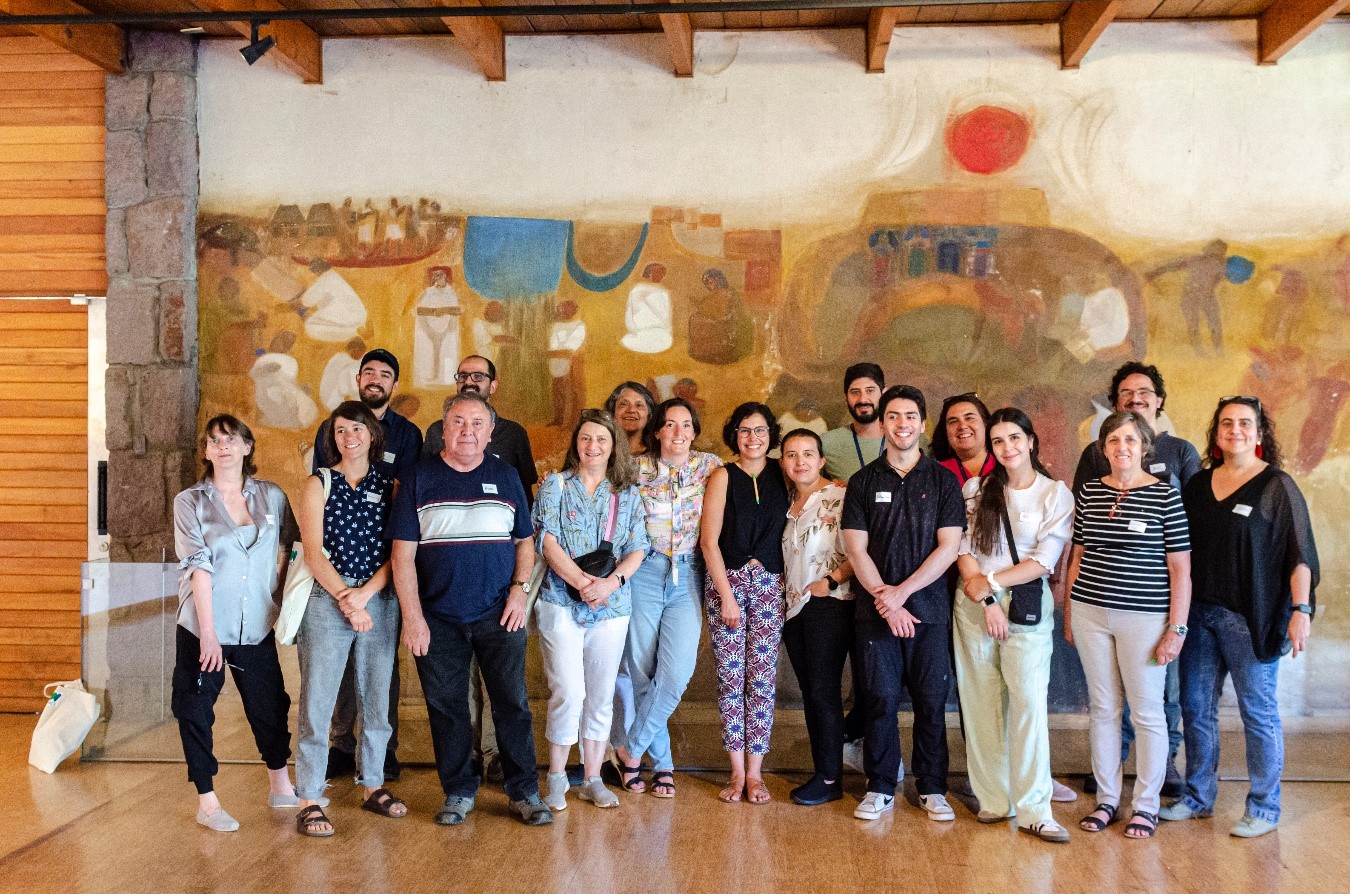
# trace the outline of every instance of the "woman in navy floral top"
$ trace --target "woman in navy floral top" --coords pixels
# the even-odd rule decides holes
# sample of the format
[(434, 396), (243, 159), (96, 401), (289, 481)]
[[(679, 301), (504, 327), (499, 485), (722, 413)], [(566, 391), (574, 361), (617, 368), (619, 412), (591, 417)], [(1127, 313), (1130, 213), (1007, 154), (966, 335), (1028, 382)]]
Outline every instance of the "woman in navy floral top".
[(341, 458), (331, 469), (321, 469), (305, 483), (299, 518), (306, 560), (316, 582), (297, 637), (302, 683), (300, 697), (300, 740), (297, 764), (297, 793), (302, 800), (296, 828), (303, 834), (316, 837), (332, 836), (334, 829), (323, 811), (330, 720), (350, 654), (353, 663), (362, 730), (359, 745), (359, 782), (365, 790), (363, 808), (394, 819), (406, 815), (406, 805), (383, 786), (384, 755), (391, 732), (388, 701), (399, 630), (399, 607), (390, 584), (388, 543), (382, 534), (394, 493), (394, 481), (369, 460), (383, 455), (384, 433), (381, 424), (363, 402), (346, 401), (333, 410), (328, 431), (330, 454)]
[[(610, 732), (615, 684), (627, 637), (632, 602), (629, 579), (641, 564), (649, 547), (645, 510), (635, 484), (636, 474), (625, 437), (610, 414), (598, 409), (583, 410), (572, 437), (563, 471), (548, 477), (540, 488), (534, 511), (539, 547), (548, 567), (536, 608), (541, 647), (551, 692), (546, 730), (551, 753), (545, 801), (554, 810), (564, 809), (569, 785), (564, 765), (580, 732), (585, 781), (578, 796), (601, 807), (618, 807), (618, 797), (604, 786), (599, 773)], [(612, 573), (598, 577), (584, 572), (575, 560), (607, 544), (617, 564)]]

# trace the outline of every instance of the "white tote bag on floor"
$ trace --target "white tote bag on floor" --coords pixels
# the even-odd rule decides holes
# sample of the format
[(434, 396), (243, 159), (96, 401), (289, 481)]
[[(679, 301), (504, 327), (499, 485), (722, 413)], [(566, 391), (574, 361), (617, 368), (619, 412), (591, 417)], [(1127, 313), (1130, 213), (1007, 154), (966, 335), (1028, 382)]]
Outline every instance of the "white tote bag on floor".
[(80, 680), (50, 683), (43, 690), (48, 699), (33, 734), (28, 763), (50, 775), (63, 760), (78, 750), (99, 716), (101, 708), (96, 698), (85, 690)]

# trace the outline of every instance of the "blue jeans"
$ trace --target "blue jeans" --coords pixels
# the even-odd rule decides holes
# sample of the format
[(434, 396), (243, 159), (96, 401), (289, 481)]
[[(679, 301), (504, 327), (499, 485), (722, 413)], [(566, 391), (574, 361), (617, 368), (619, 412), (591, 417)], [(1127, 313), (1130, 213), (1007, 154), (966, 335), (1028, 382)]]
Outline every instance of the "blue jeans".
[(1217, 797), (1219, 753), (1218, 705), (1225, 676), (1231, 674), (1243, 723), (1250, 790), (1246, 800), (1246, 813), (1259, 819), (1278, 823), (1284, 751), (1282, 728), (1276, 697), (1278, 660), (1262, 664), (1254, 654), (1249, 628), (1241, 615), (1220, 606), (1196, 602), (1190, 607), (1189, 628), (1180, 657), (1187, 766), (1185, 804), (1195, 811), (1212, 812)]
[(318, 799), (323, 792), (328, 758), (329, 726), (349, 659), (355, 678), (355, 695), (360, 707), (359, 784), (370, 789), (383, 785), (385, 754), (392, 729), (389, 718), (389, 693), (399, 635), (400, 608), (391, 588), (370, 600), (366, 608), (374, 623), (371, 630), (358, 634), (342, 614), (335, 600), (316, 583), (305, 611), (297, 637), (301, 682), (299, 709), (300, 737), (297, 758), (297, 794), (304, 799)]
[(631, 580), (632, 612), (629, 628), (625, 665), (633, 687), (635, 713), (624, 744), (634, 759), (649, 753), (655, 770), (674, 770), (667, 721), (678, 705), (694, 672), (702, 628), (700, 593), (704, 576), (702, 560), (694, 556), (672, 558), (659, 553), (649, 554)]

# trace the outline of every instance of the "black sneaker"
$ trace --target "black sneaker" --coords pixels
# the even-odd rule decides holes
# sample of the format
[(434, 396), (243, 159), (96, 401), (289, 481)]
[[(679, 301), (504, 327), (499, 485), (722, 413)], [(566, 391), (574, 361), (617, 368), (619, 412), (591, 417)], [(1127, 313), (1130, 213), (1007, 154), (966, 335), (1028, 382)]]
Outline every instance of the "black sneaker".
[(500, 784), (504, 782), (504, 773), (499, 755), (494, 753), (487, 761), (484, 776), (487, 782), (495, 784)]
[(354, 776), (356, 768), (356, 759), (354, 754), (331, 746), (329, 750), (325, 779), (331, 779), (343, 776)]
[(790, 799), (796, 804), (806, 806), (813, 806), (828, 803), (842, 799), (843, 795), (842, 781), (826, 782), (818, 774), (812, 776), (806, 783), (791, 790)]
[(398, 782), (401, 776), (401, 765), (393, 751), (387, 751), (385, 759), (383, 775), (386, 782)]
[(1087, 794), (1096, 794), (1098, 790), (1097, 783), (1094, 776), (1090, 774), (1083, 779), (1082, 791)]
[(583, 765), (578, 763), (564, 767), (568, 778), (569, 785), (574, 787), (581, 786), (585, 781), (584, 769)]
[(1168, 762), (1164, 784), (1161, 789), (1161, 796), (1169, 798), (1179, 798), (1185, 793), (1185, 783), (1178, 771), (1174, 757)]

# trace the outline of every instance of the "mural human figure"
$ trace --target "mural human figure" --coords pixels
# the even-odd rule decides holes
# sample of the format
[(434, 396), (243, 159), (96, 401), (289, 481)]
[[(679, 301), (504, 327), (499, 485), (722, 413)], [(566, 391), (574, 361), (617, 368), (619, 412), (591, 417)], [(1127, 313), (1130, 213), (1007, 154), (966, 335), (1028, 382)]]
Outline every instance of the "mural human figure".
[(306, 428), (314, 422), (318, 415), (317, 405), (298, 381), (299, 363), (289, 352), (295, 341), (295, 334), (284, 330), (274, 336), (266, 352), (260, 352), (249, 373), (254, 382), (255, 398), (259, 422), (268, 427), (292, 430)]
[(565, 300), (557, 306), (557, 320), (550, 326), (548, 364), (552, 383), (553, 415), (550, 425), (568, 425), (577, 418), (585, 404), (582, 348), (586, 337), (585, 322), (577, 318), (578, 307), (575, 301)]
[(1263, 327), (1275, 344), (1286, 344), (1291, 343), (1294, 328), (1302, 316), (1307, 303), (1309, 291), (1306, 277), (1302, 271), (1293, 265), (1279, 264), (1271, 268), (1272, 272), (1280, 274), (1280, 281), (1274, 292)]
[(625, 324), (627, 331), (621, 338), (621, 344), (629, 350), (639, 353), (655, 354), (668, 350), (673, 342), (671, 294), (668, 289), (661, 284), (667, 273), (666, 265), (659, 263), (650, 263), (643, 270), (642, 281), (632, 288), (628, 296), (625, 315)]
[(429, 284), (417, 300), (414, 312), (414, 385), (418, 387), (449, 385), (454, 384), (454, 376), (460, 357), (460, 325), (461, 309), (458, 296), (451, 283), (453, 275), (451, 268), (446, 266), (433, 266), (427, 272)]
[(500, 301), (490, 301), (485, 305), (482, 318), (474, 321), (472, 331), (475, 353), (494, 363), (499, 360), (499, 349), (503, 345), (516, 343), (518, 340), (506, 333), (506, 309)]
[(706, 294), (697, 302), (689, 320), (689, 353), (691, 358), (700, 362), (721, 365), (730, 364), (742, 358), (745, 352), (740, 334), (745, 325), (743, 309), (724, 272), (716, 268), (710, 268), (703, 274), (702, 281)]
[(357, 216), (356, 223), (356, 253), (358, 257), (368, 257), (375, 251), (378, 225), (380, 216), (378, 211), (374, 207), (371, 200), (367, 199)]
[(1350, 232), (1341, 236), (1335, 244), (1333, 255), (1334, 268), (1332, 274), (1333, 287), (1340, 302), (1342, 312), (1350, 313)]
[(328, 262), (319, 257), (310, 261), (309, 269), (319, 277), (296, 299), (302, 310), (306, 335), (318, 341), (343, 343), (356, 336), (367, 320), (367, 310), (359, 295)]
[(406, 208), (400, 205), (396, 197), (390, 199), (389, 207), (386, 212), (383, 239), (380, 251), (385, 257), (400, 257), (403, 253), (406, 230)]
[(1201, 317), (1205, 319), (1215, 352), (1221, 356), (1223, 352), (1222, 321), (1217, 292), (1218, 286), (1227, 277), (1227, 242), (1215, 238), (1199, 253), (1177, 259), (1154, 268), (1145, 274), (1145, 278), (1151, 282), (1162, 276), (1177, 272), (1186, 273), (1186, 280), (1182, 290), (1181, 307), (1191, 347), (1198, 356), (1205, 355), (1200, 339), (1199, 325)]
[(366, 345), (364, 340), (358, 336), (351, 339), (347, 344), (344, 351), (335, 353), (325, 366), (320, 382), (319, 391), (320, 401), (326, 409), (331, 411), (344, 401), (360, 399), (360, 393), (356, 383), (356, 379), (360, 369), (360, 361), (366, 352)]

